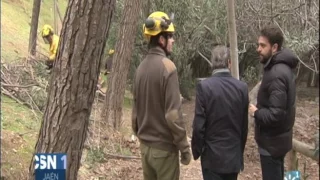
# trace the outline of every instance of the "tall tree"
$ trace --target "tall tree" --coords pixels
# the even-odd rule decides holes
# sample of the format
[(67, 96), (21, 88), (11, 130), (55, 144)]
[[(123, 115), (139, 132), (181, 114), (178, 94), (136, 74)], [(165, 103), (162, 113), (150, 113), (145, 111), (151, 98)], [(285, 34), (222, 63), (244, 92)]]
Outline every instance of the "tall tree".
[(53, 10), (54, 14), (53, 12), (54, 22), (54, 31), (57, 35), (61, 35), (60, 34), (58, 31), (59, 27), (58, 29), (57, 16), (57, 2), (58, 1), (54, 0), (54, 6)]
[[(66, 179), (77, 179), (77, 175), (80, 165), (80, 161), (88, 127), (89, 119), (90, 114), (95, 95), (99, 72), (99, 68), (103, 55), (104, 49), (109, 32), (111, 21), (115, 7), (115, 0), (95, 0), (91, 1), (83, 0), (76, 1), (70, 0), (61, 32), (61, 37), (55, 65), (53, 71), (47, 103), (37, 143), (36, 142), (35, 153), (48, 153), (59, 152), (68, 153)], [(34, 164), (32, 159), (30, 166), (30, 179), (34, 179)]]
[(239, 79), (239, 70), (238, 55), (237, 36), (236, 26), (235, 17), (235, 4), (234, 0), (228, 0), (227, 3), (228, 24), (229, 40), (230, 44), (231, 60), (231, 70), (233, 77)]
[(122, 108), (124, 97), (126, 85), (127, 77), (129, 70), (134, 45), (134, 41), (136, 36), (137, 28), (137, 24), (140, 13), (142, 9), (142, 0), (126, 0), (122, 16), (120, 23), (120, 28), (118, 32), (117, 40), (115, 48), (115, 53), (113, 57), (113, 61), (112, 70), (109, 78), (108, 79), (108, 87), (104, 106), (105, 106), (101, 116), (109, 125), (119, 131), (122, 115)]
[(43, 0), (34, 0), (33, 3), (33, 8), (32, 12), (31, 25), (29, 38), (29, 42), (28, 51), (32, 56), (36, 55), (36, 46), (37, 36), (38, 22), (40, 10), (41, 2)]

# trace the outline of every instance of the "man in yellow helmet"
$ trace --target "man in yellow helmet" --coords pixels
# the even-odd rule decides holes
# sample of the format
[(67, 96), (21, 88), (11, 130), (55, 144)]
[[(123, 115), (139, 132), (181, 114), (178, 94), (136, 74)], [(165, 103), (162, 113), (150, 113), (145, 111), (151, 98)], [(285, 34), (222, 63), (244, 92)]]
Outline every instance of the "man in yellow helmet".
[(47, 25), (47, 24), (43, 26), (42, 31), (42, 36), (45, 42), (45, 43), (50, 45), (49, 48), (49, 58), (50, 59), (46, 60), (47, 69), (51, 69), (53, 66), (54, 61), (56, 57), (59, 41), (59, 36), (55, 35), (53, 29), (50, 25)]
[(110, 49), (108, 53), (109, 56), (107, 60), (106, 59), (105, 68), (105, 74), (104, 72), (105, 75), (110, 73), (111, 71), (113, 59), (114, 50), (112, 49)]
[(174, 26), (171, 19), (165, 13), (157, 11), (153, 13), (148, 17), (143, 26), (143, 32), (149, 43), (149, 49), (148, 53), (137, 69), (133, 84), (133, 97), (134, 101), (132, 115), (132, 125), (133, 131), (140, 141), (140, 147), (142, 158), (143, 175), (145, 180), (158, 179), (178, 180), (180, 175), (179, 152), (181, 153), (181, 158), (180, 162), (185, 165), (189, 164), (191, 160), (191, 155), (190, 146), (188, 142), (184, 122), (182, 117), (180, 95), (177, 69), (175, 65), (167, 56), (171, 54), (174, 41), (173, 36), (174, 30)]

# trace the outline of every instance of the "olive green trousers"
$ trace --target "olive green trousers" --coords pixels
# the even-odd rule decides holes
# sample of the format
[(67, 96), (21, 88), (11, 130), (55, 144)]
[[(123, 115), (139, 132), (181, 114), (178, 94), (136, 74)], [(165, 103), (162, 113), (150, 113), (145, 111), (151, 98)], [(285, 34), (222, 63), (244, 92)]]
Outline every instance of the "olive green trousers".
[(179, 180), (180, 171), (179, 158), (179, 152), (174, 152), (166, 151), (150, 147), (140, 143), (140, 147), (142, 159), (142, 164), (144, 180)]

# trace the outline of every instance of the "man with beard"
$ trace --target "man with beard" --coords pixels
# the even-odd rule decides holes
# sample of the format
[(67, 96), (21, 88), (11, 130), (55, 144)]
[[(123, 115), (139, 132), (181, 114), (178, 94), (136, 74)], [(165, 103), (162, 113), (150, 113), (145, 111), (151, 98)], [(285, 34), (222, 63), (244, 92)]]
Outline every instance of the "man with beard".
[(140, 142), (140, 147), (142, 162), (143, 175), (145, 180), (178, 180), (180, 172), (179, 157), (179, 150), (181, 154), (181, 158), (180, 162), (185, 165), (189, 164), (191, 159), (190, 145), (187, 140), (186, 132), (182, 116), (179, 85), (178, 78), (178, 73), (175, 64), (167, 57), (172, 53), (174, 40), (173, 36), (174, 30), (174, 26), (170, 17), (164, 12), (157, 11), (153, 13), (148, 17), (143, 26), (143, 33), (149, 43), (149, 51), (145, 58), (140, 64), (136, 71), (133, 86), (133, 98), (134, 100), (132, 114), (132, 127), (133, 131), (137, 136)]
[(257, 106), (250, 104), (249, 110), (249, 114), (255, 118), (255, 139), (258, 145), (259, 149), (263, 180), (284, 180), (284, 158), (287, 152), (292, 149), (292, 130), (295, 120), (295, 99), (296, 93), (295, 76), (293, 70), (296, 68), (298, 61), (297, 57), (289, 50), (282, 47), (284, 39), (283, 35), (280, 29), (271, 25), (261, 30), (258, 40), (258, 46), (257, 51), (260, 56), (260, 61), (263, 65), (264, 69), (263, 76), (260, 88), (258, 92), (257, 101)]

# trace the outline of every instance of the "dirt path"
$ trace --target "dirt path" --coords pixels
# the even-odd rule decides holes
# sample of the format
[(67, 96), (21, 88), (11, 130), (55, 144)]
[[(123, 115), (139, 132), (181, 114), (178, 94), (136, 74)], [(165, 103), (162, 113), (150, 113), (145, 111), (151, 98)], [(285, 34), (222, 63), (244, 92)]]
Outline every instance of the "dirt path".
[[(105, 161), (100, 163), (96, 163), (92, 166), (88, 166), (85, 162), (79, 173), (79, 179), (85, 179), (83, 180), (92, 179), (107, 180), (111, 179), (120, 180), (143, 180), (143, 174), (140, 160), (105, 159)], [(306, 100), (300, 100), (297, 106), (296, 124), (294, 130), (294, 137), (297, 139), (309, 144), (313, 145), (313, 135), (318, 131), (319, 125), (319, 106), (318, 102)], [(238, 179), (241, 180), (256, 180), (261, 179), (260, 161), (259, 156), (254, 138), (253, 132), (249, 131), (244, 157), (245, 167), (244, 171), (240, 173)], [(309, 159), (298, 154), (299, 164), (299, 169), (303, 176), (308, 176), (308, 180), (314, 180), (319, 178), (319, 167), (317, 163)], [(194, 161), (192, 160), (190, 164), (186, 166), (181, 164), (180, 180), (202, 180), (202, 176), (200, 160)], [(191, 137), (192, 123), (194, 116), (194, 100), (183, 103), (182, 109), (186, 123), (188, 136)], [(125, 112), (125, 117), (123, 126), (130, 128), (131, 126), (131, 122), (130, 117), (131, 113), (128, 109), (128, 112)], [(136, 147), (134, 151), (134, 155), (139, 156), (139, 151)], [(134, 148), (130, 147), (132, 153)], [(287, 168), (287, 161), (285, 164), (285, 168)], [(306, 166), (306, 170), (304, 172), (304, 165)], [(140, 145), (136, 144), (134, 145), (138, 147)]]
[[(298, 104), (296, 117), (296, 121), (294, 131), (294, 138), (313, 145), (313, 135), (318, 131), (319, 127), (319, 104), (313, 101), (304, 100), (300, 100)], [(240, 173), (238, 179), (240, 180), (257, 179), (261, 179), (261, 172), (259, 155), (257, 149), (256, 143), (254, 139), (254, 134), (252, 130), (249, 132), (246, 146), (244, 156), (245, 167), (244, 171)], [(319, 178), (319, 167), (317, 163), (309, 159), (298, 154), (299, 162), (299, 170), (305, 175), (309, 175), (308, 179), (313, 180)], [(182, 166), (181, 175), (181, 179), (188, 180), (201, 180), (202, 178), (200, 161), (199, 160), (193, 161), (187, 166)], [(187, 123), (187, 132), (191, 138), (192, 124), (194, 116), (194, 100), (192, 100), (183, 104), (183, 108), (184, 117)], [(285, 169), (287, 169), (288, 163), (286, 159)], [(306, 167), (306, 172), (303, 171), (305, 165)]]
[[(245, 168), (243, 172), (241, 172), (238, 179), (240, 180), (255, 179), (261, 179), (260, 166), (258, 153), (257, 155), (256, 150), (253, 133), (251, 131), (248, 136), (247, 144), (245, 152)], [(200, 160), (198, 159), (197, 161), (193, 161), (187, 166), (181, 166), (181, 179), (184, 180), (202, 180), (202, 176)], [(192, 124), (194, 116), (194, 100), (190, 100), (192, 101), (185, 102), (183, 105), (182, 110), (183, 108), (184, 119), (186, 120), (187, 130), (189, 137), (191, 137), (192, 128)]]

